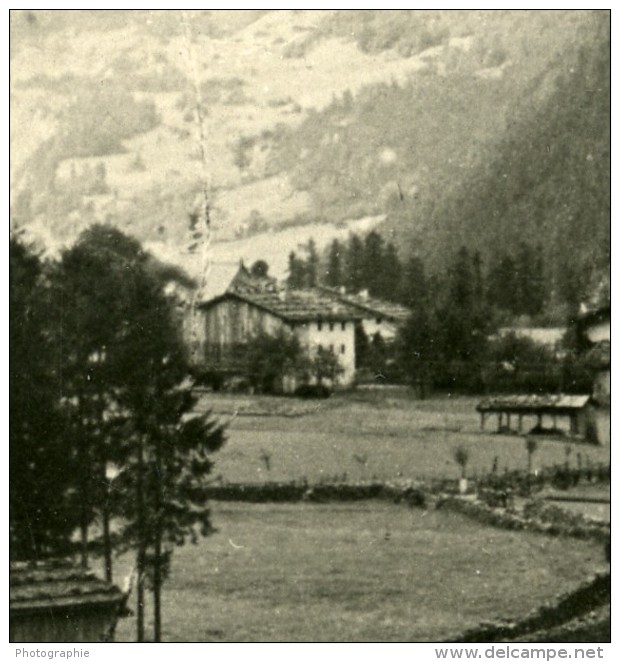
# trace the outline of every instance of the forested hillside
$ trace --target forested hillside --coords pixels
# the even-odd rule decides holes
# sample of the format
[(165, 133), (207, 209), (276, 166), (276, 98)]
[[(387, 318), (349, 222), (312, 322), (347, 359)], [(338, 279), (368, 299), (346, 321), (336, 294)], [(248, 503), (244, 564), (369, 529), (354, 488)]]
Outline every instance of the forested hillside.
[(281, 264), (292, 249), (314, 235), (321, 250), (355, 221), (372, 228), (384, 220), (381, 233), (398, 248), (401, 259), (421, 253), (430, 272), (443, 270), (461, 245), (478, 251), (489, 266), (497, 246), (510, 253), (517, 239), (543, 246), (551, 290), (570, 291), (569, 299), (578, 299), (605, 264), (608, 251), (609, 161), (609, 12), (599, 11), (224, 11), (48, 11), (11, 12), (11, 221), (52, 253), (72, 243), (81, 231), (96, 222), (110, 222), (142, 241), (160, 257), (184, 263), (200, 250), (188, 217), (195, 212), (202, 181), (195, 82), (201, 91), (214, 237), (213, 251), (231, 255), (250, 244), (285, 242)]
[[(551, 96), (537, 111), (510, 126), (496, 150), (445, 195), (426, 207), (423, 222), (412, 237), (414, 245), (420, 241), (429, 247), (440, 265), (442, 256), (454, 251), (461, 245), (480, 251), (490, 260), (504, 252), (515, 252), (522, 241), (541, 246), (545, 259), (545, 275), (550, 292), (576, 303), (608, 276), (610, 264), (610, 53), (609, 30), (602, 26), (595, 51), (581, 50), (575, 65), (559, 78)], [(395, 209), (387, 223), (392, 227), (405, 228), (412, 209)]]

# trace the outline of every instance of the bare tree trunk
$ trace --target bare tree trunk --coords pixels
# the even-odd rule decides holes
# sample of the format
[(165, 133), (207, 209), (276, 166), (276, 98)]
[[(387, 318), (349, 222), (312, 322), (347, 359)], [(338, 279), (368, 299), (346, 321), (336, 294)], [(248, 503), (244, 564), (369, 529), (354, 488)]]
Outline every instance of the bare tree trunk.
[(143, 476), (144, 470), (143, 443), (142, 435), (140, 433), (138, 441), (137, 510), (138, 528), (138, 536), (137, 569), (138, 574), (137, 583), (137, 603), (136, 616), (137, 638), (137, 642), (144, 642), (144, 635), (145, 631), (144, 624), (144, 583), (146, 548), (146, 531)]
[(153, 598), (154, 620), (154, 642), (161, 642), (161, 588), (162, 584), (161, 569), (162, 556), (161, 551), (161, 531), (158, 531), (156, 535), (154, 554), (153, 585)]
[(88, 567), (88, 522), (86, 516), (86, 507), (84, 504), (82, 508), (80, 526), (80, 566), (85, 569)]
[(161, 548), (163, 519), (162, 518), (162, 496), (164, 476), (164, 470), (160, 437), (156, 434), (155, 445), (156, 478), (155, 495), (155, 517), (154, 556), (153, 581), (154, 636), (154, 642), (161, 642), (161, 598), (162, 576), (162, 552)]
[(106, 499), (104, 503), (103, 514), (103, 532), (104, 554), (104, 562), (105, 578), (107, 582), (112, 582), (113, 578), (112, 561), (112, 553), (110, 535), (110, 516), (108, 503), (107, 501), (108, 495), (106, 495)]

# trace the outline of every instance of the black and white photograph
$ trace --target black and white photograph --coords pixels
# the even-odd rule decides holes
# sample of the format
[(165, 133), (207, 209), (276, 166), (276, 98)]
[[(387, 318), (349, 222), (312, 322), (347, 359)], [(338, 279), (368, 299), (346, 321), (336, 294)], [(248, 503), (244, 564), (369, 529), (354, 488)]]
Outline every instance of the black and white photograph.
[(448, 9), (432, 8), (152, 9), (7, 9), (9, 278), (8, 400), (9, 640), (13, 660), (58, 643), (78, 658), (99, 642), (98, 659), (111, 659), (122, 643), (427, 643), (428, 660), (471, 656), (528, 657), (529, 643), (548, 656), (602, 659), (611, 635), (611, 9)]

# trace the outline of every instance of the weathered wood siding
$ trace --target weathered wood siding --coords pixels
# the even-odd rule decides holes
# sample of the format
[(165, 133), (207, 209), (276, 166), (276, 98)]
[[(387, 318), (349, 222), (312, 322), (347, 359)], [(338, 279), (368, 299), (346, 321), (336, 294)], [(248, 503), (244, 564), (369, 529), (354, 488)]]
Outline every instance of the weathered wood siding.
[(205, 343), (209, 347), (219, 346), (221, 350), (234, 346), (246, 344), (250, 338), (261, 332), (272, 334), (276, 333), (285, 326), (284, 322), (279, 318), (268, 312), (242, 301), (231, 299), (222, 301), (204, 312)]
[(82, 605), (78, 607), (64, 609), (51, 607), (47, 610), (29, 614), (10, 614), (9, 640), (16, 643), (41, 642), (76, 643), (101, 642), (106, 640), (118, 616), (118, 610), (116, 606), (104, 606)]

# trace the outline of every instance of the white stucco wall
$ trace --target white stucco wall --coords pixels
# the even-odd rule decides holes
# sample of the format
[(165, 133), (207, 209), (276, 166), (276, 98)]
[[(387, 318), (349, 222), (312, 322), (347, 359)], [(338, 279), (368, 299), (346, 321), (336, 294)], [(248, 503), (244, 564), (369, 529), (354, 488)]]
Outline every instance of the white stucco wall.
[(371, 340), (378, 332), (385, 341), (393, 341), (397, 334), (397, 328), (394, 323), (384, 318), (378, 317), (373, 317), (371, 318), (364, 318), (362, 322), (362, 326), (365, 333), (369, 340)]
[(610, 320), (605, 320), (598, 323), (592, 325), (587, 328), (586, 333), (588, 338), (591, 342), (596, 343), (604, 341), (610, 341)]
[(299, 338), (301, 344), (311, 352), (316, 352), (321, 345), (324, 349), (332, 349), (344, 371), (338, 378), (338, 382), (342, 385), (348, 385), (352, 383), (355, 375), (355, 338), (353, 321), (339, 322), (325, 322), (320, 323), (313, 321), (296, 325), (295, 332)]

